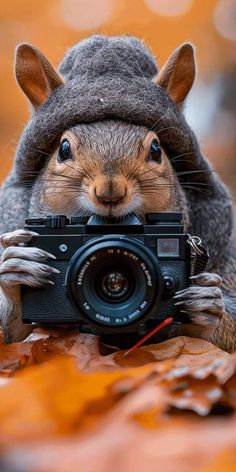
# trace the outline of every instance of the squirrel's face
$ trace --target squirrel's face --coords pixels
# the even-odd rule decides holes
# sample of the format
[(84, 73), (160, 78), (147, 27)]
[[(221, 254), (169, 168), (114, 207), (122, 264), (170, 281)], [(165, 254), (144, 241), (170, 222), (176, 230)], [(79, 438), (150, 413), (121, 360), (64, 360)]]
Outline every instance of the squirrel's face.
[(146, 212), (157, 211), (165, 211), (174, 209), (172, 196), (175, 179), (172, 167), (159, 142), (158, 136), (154, 132), (142, 127), (114, 121), (105, 121), (86, 125), (79, 125), (64, 133), (61, 137), (60, 143), (50, 159), (43, 175), (44, 187), (42, 194), (42, 201), (52, 212), (71, 214), (96, 214), (113, 217), (118, 217), (134, 212), (140, 215)]

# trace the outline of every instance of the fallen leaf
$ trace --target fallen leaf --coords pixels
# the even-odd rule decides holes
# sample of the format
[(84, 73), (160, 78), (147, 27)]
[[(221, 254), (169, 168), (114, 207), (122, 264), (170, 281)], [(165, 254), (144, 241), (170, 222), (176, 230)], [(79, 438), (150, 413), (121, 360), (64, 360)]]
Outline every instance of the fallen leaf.
[(156, 360), (176, 359), (175, 365), (179, 367), (192, 367), (195, 371), (198, 367), (201, 368), (205, 364), (209, 365), (212, 361), (229, 359), (230, 355), (216, 346), (205, 340), (197, 338), (192, 338), (184, 336), (180, 336), (161, 343), (147, 346), (141, 348), (148, 352), (152, 353)]
[[(192, 421), (187, 419), (168, 421), (163, 420), (157, 432), (137, 427), (136, 423), (125, 422), (123, 417), (117, 418), (116, 410), (113, 416), (91, 433), (47, 442), (28, 444), (21, 448), (16, 448), (4, 457), (8, 465), (20, 467), (26, 472), (69, 472), (79, 470), (86, 472), (141, 472), (145, 471), (154, 472), (158, 470), (168, 472), (232, 472), (236, 470), (235, 448), (236, 444), (236, 421), (232, 419), (227, 421), (223, 420), (210, 420), (202, 425), (202, 420)], [(225, 457), (226, 463), (222, 462)]]
[(86, 334), (80, 334), (76, 331), (72, 330), (65, 334), (59, 333), (59, 335), (49, 336), (45, 339), (40, 339), (33, 343), (30, 354), (28, 365), (40, 364), (41, 363), (51, 359), (56, 356), (61, 355), (69, 355), (77, 357), (77, 364), (81, 369), (85, 369), (90, 362), (94, 360), (98, 361), (100, 359), (99, 348), (99, 339), (97, 336)]
[(151, 364), (135, 369), (119, 369), (108, 372), (106, 371), (87, 373), (78, 370), (76, 359), (66, 356), (55, 358), (40, 365), (30, 367), (13, 378), (10, 384), (0, 389), (0, 442), (5, 444), (9, 441), (20, 441), (35, 437), (42, 437), (67, 433), (79, 429), (84, 415), (86, 420), (88, 416), (89, 405), (94, 411), (97, 403), (96, 414), (107, 409), (107, 403), (112, 405), (120, 395), (114, 394), (114, 401), (108, 403), (112, 396), (109, 387), (119, 378), (137, 377), (142, 378), (153, 369)]

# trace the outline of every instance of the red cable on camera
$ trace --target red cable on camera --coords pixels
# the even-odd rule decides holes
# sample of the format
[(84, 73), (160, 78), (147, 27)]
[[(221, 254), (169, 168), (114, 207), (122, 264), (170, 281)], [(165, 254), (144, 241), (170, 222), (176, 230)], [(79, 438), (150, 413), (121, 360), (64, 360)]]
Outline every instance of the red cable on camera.
[(126, 356), (132, 352), (135, 349), (141, 346), (144, 342), (150, 338), (159, 331), (163, 328), (167, 326), (173, 322), (173, 317), (169, 317), (162, 322), (156, 327), (146, 335), (140, 340), (132, 347), (127, 351), (123, 354)]

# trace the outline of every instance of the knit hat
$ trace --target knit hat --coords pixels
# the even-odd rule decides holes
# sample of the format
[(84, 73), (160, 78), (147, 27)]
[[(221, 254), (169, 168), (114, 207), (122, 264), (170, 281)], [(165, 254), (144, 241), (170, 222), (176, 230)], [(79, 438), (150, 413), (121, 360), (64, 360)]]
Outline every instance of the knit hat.
[[(92, 36), (76, 45), (68, 51), (58, 69), (64, 80), (64, 84), (56, 88), (46, 101), (34, 112), (23, 133), (17, 150), (16, 161), (16, 168), (19, 173), (31, 170), (35, 170), (43, 167), (45, 159), (42, 152), (50, 152), (53, 142), (59, 138), (64, 131), (74, 125), (81, 123), (88, 123), (108, 119), (116, 119), (157, 130), (162, 144), (172, 156), (185, 153), (193, 153), (191, 165), (195, 169), (205, 167), (194, 135), (186, 123), (181, 111), (170, 98), (164, 89), (152, 81), (158, 71), (155, 61), (149, 50), (145, 48), (142, 42), (135, 38), (126, 36), (118, 37)], [(207, 176), (201, 175), (202, 180), (207, 180)], [(41, 156), (36, 150), (42, 150)], [(174, 165), (179, 166), (176, 159)]]

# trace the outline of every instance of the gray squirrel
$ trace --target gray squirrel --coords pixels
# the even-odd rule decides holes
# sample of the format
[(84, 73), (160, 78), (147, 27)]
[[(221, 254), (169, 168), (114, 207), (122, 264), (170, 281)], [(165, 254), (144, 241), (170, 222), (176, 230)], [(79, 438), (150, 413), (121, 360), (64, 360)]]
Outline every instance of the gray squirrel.
[(67, 52), (57, 71), (37, 48), (29, 44), (20, 44), (16, 52), (15, 69), (16, 79), (32, 105), (32, 113), (19, 141), (13, 167), (1, 188), (0, 207), (1, 211), (0, 228), (2, 251), (0, 266), (0, 305), (1, 321), (6, 342), (20, 341), (30, 333), (31, 327), (23, 325), (21, 318), (20, 285), (43, 286), (51, 282), (50, 277), (54, 270), (46, 263), (53, 256), (40, 249), (23, 246), (35, 234), (23, 229), (25, 218), (50, 214), (87, 215), (94, 213), (102, 215), (121, 216), (133, 212), (142, 217), (146, 211), (179, 211), (183, 213), (185, 231), (200, 237), (210, 256), (207, 271), (193, 278), (189, 288), (175, 294), (175, 301), (189, 316), (191, 323), (170, 328), (167, 336), (186, 335), (203, 338), (230, 352), (236, 350), (236, 252), (232, 240), (233, 214), (230, 194), (209, 163), (202, 155), (195, 135), (186, 122), (183, 113), (184, 101), (193, 84), (195, 76), (194, 47), (188, 42), (178, 47), (160, 71), (152, 54), (139, 39), (127, 36), (111, 37), (94, 35), (78, 43)]

